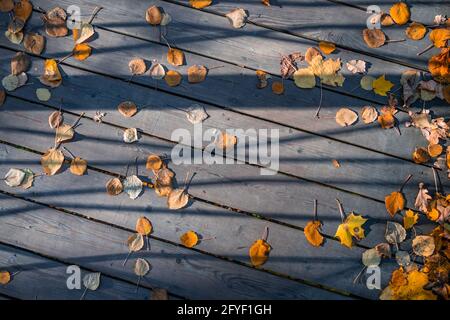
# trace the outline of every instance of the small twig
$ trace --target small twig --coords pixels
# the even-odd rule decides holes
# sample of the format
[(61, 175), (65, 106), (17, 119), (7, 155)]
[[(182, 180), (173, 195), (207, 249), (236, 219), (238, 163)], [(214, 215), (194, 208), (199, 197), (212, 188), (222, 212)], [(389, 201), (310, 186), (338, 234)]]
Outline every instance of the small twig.
[(138, 279), (136, 289), (136, 294), (138, 291), (141, 278), (141, 276), (139, 276)]
[(64, 146), (62, 148), (69, 153), (70, 156), (74, 159), (75, 159), (75, 157), (73, 153)]
[(214, 236), (209, 236), (211, 237), (203, 238), (200, 240), (202, 241), (215, 240), (217, 238)]
[(54, 149), (58, 148), (57, 147), (58, 142), (56, 141), (58, 140), (57, 137), (58, 130), (59, 126), (59, 120), (55, 129), (55, 134), (54, 145)]
[(220, 65), (218, 66), (208, 67), (207, 70), (209, 71), (215, 69), (226, 67), (224, 65)]
[(269, 233), (269, 227), (267, 226), (265, 226), (263, 233), (261, 237), (262, 240), (267, 241)]
[(365, 265), (363, 268), (354, 279), (353, 282), (355, 284), (356, 284), (358, 280), (361, 276), (363, 272), (367, 267)]
[(432, 167), (433, 177), (434, 178), (435, 190), (436, 194), (437, 194), (441, 193), (439, 191), (437, 177), (436, 171), (434, 167)]
[(69, 130), (74, 128), (78, 123), (83, 116), (84, 116), (85, 112), (82, 112), (76, 120), (72, 125), (72, 126), (66, 129), (62, 134), (64, 134), (68, 132)]
[(385, 43), (390, 43), (403, 42), (407, 40), (405, 39), (396, 39), (394, 40), (386, 40)]
[(131, 250), (130, 250), (127, 255), (123, 263), (123, 266), (125, 266), (132, 252)]
[(345, 217), (345, 215), (343, 207), (341, 203), (338, 199), (335, 199), (337, 202), (339, 210), (341, 216), (341, 220), (343, 224), (344, 223)]
[(100, 6), (97, 6), (94, 10), (92, 14), (91, 15), (90, 19), (88, 20), (88, 24), (91, 24), (94, 19), (100, 10), (104, 8)]
[(84, 298), (87, 292), (88, 288), (86, 287), (80, 299), (80, 300), (84, 300)]
[(172, 49), (169, 43), (165, 37), (163, 37), (165, 36), (161, 34), (161, 38), (164, 40), (167, 45), (170, 51)]
[(59, 64), (63, 62), (67, 59), (74, 55), (74, 51), (71, 52), (71, 53), (58, 60), (57, 64), (59, 65)]
[(402, 191), (407, 182), (411, 179), (413, 175), (411, 174), (409, 174), (401, 186), (399, 190), (399, 192), (403, 192)]
[(315, 117), (317, 119), (321, 118), (320, 117), (319, 115), (322, 105), (323, 92), (322, 87), (322, 83), (320, 80), (320, 98), (319, 105), (316, 112)]
[(434, 44), (431, 44), (424, 49), (418, 53), (417, 52), (417, 56), (419, 56), (425, 53), (430, 50), (434, 47)]
[(190, 174), (190, 171), (188, 171), (188, 172), (185, 179), (184, 184), (184, 190), (187, 190), (189, 187), (191, 183), (193, 178), (196, 174), (196, 172), (194, 172), (190, 178), (189, 180), (188, 178)]
[(313, 210), (314, 214), (314, 221), (318, 221), (317, 210), (317, 199), (314, 199), (314, 212)]

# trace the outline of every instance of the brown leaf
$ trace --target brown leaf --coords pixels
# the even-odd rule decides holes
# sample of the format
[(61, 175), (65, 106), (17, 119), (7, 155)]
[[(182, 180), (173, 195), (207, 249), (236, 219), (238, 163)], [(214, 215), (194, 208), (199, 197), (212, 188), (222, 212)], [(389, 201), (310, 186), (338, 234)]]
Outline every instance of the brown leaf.
[(272, 83), (272, 92), (278, 95), (280, 95), (284, 93), (284, 86), (282, 82), (280, 81), (276, 81)]
[(390, 258), (391, 256), (391, 252), (390, 245), (387, 243), (381, 243), (377, 245), (376, 244), (375, 248), (378, 253), (381, 257)]
[(22, 19), (15, 17), (13, 17), (8, 25), (8, 31), (15, 34), (22, 31), (25, 25), (25, 21), (22, 20)]
[(75, 133), (71, 125), (65, 124), (63, 122), (63, 124), (57, 127), (56, 130), (56, 142), (58, 143), (70, 140), (73, 138)]
[(165, 82), (171, 87), (173, 87), (177, 86), (181, 83), (182, 79), (182, 75), (177, 71), (173, 70), (168, 70), (164, 78)]
[(125, 117), (129, 118), (133, 116), (137, 113), (137, 107), (133, 102), (129, 101), (124, 101), (118, 105), (118, 111)]
[(66, 21), (67, 17), (66, 13), (63, 9), (59, 7), (55, 7), (47, 12), (43, 17), (45, 25), (45, 30), (48, 36), (53, 37), (65, 37), (68, 33), (68, 29), (66, 25)]
[(304, 56), (299, 52), (295, 52), (288, 55), (285, 55), (281, 57), (280, 64), (280, 70), (282, 78), (286, 79), (290, 77), (293, 73), (297, 71), (297, 62), (303, 61), (304, 60)]
[(412, 22), (405, 31), (407, 37), (413, 40), (421, 40), (425, 35), (427, 31), (426, 27), (423, 24), (415, 22)]
[(385, 44), (386, 39), (385, 34), (379, 29), (364, 29), (363, 32), (363, 38), (367, 45), (371, 48), (376, 48), (380, 47)]
[(48, 119), (48, 121), (50, 128), (54, 129), (58, 127), (62, 124), (63, 120), (63, 118), (62, 113), (58, 111), (53, 111), (55, 112), (51, 113)]
[(140, 58), (135, 58), (131, 60), (130, 60), (128, 65), (130, 72), (134, 75), (141, 75), (145, 73), (146, 71), (146, 64), (144, 60)]
[(0, 88), (0, 107), (4, 104), (6, 97), (6, 93), (4, 89)]
[(270, 0), (261, 0), (262, 4), (266, 6), (270, 6)]
[(245, 10), (241, 8), (236, 8), (225, 15), (231, 24), (234, 28), (242, 28), (246, 23), (247, 18), (247, 14)]
[(172, 182), (174, 175), (174, 174), (170, 169), (166, 168), (162, 168), (156, 173), (155, 190), (156, 194), (163, 197), (167, 197), (170, 193), (172, 190)]
[(180, 189), (175, 189), (171, 191), (169, 195), (167, 200), (168, 208), (172, 210), (175, 210), (183, 208), (187, 205), (189, 201), (189, 197), (185, 189), (184, 189), (178, 188)]
[(106, 184), (106, 189), (108, 194), (112, 196), (115, 196), (120, 194), (123, 190), (123, 186), (121, 180), (118, 178), (111, 178)]
[(167, 290), (159, 288), (153, 288), (152, 291), (150, 300), (169, 300), (168, 295), (168, 294)]
[(312, 47), (311, 47), (309, 48), (308, 48), (305, 54), (305, 61), (309, 64), (313, 63), (312, 62), (312, 60), (315, 56), (319, 56), (322, 54), (316, 48)]
[(162, 13), (159, 7), (155, 6), (150, 6), (146, 11), (146, 21), (151, 25), (155, 26), (160, 24), (162, 19)]
[(175, 66), (180, 66), (184, 64), (184, 54), (181, 50), (173, 48), (169, 48), (168, 50), (167, 57), (167, 62)]
[(30, 16), (32, 12), (33, 7), (31, 3), (27, 0), (21, 0), (18, 2), (16, 2), (14, 9), (14, 16), (18, 18), (19, 18), (25, 22), (27, 21)]
[(381, 16), (380, 21), (382, 26), (390, 26), (396, 23), (394, 21), (392, 18), (389, 14), (385, 13), (382, 13)]
[(58, 66), (55, 60), (53, 59), (48, 59), (45, 61), (44, 68), (44, 74), (39, 78), (40, 82), (46, 85), (55, 88), (53, 87), (58, 87), (62, 82), (62, 77), (58, 68)]
[(37, 55), (41, 54), (45, 46), (45, 37), (36, 33), (30, 32), (25, 35), (24, 40), (24, 47), (27, 52)]
[(48, 150), (47, 150), (45, 154), (41, 157), (41, 163), (43, 171), (46, 175), (53, 175), (57, 173), (62, 166), (62, 165), (64, 161), (64, 157), (63, 153), (59, 150), (52, 148)]
[(427, 162), (430, 160), (430, 156), (428, 154), (427, 149), (420, 147), (419, 148), (415, 148), (415, 150), (412, 155), (412, 158), (415, 163), (422, 164)]
[(75, 175), (80, 176), (84, 175), (87, 169), (87, 161), (81, 158), (77, 157), (76, 157), (71, 161), (70, 168), (70, 172)]
[(149, 170), (157, 171), (160, 170), (163, 165), (163, 161), (162, 160), (158, 155), (152, 154), (153, 155), (149, 155), (146, 162), (146, 169)]
[(0, 0), (0, 12), (8, 12), (14, 9), (14, 4), (13, 0)]
[(312, 245), (316, 247), (319, 247), (323, 242), (323, 236), (319, 233), (320, 227), (321, 229), (322, 223), (319, 221), (309, 221), (306, 225), (304, 231), (305, 236), (308, 242)]
[(415, 201), (414, 206), (421, 211), (426, 213), (428, 211), (428, 207), (429, 201), (433, 198), (428, 194), (428, 190), (425, 188), (423, 183), (419, 183), (419, 191), (416, 197)]
[(18, 75), (22, 73), (22, 72), (26, 72), (29, 68), (31, 63), (29, 56), (22, 52), (17, 52), (11, 61), (11, 74), (16, 75)]
[(385, 197), (385, 205), (387, 210), (391, 217), (392, 217), (398, 212), (404, 209), (405, 204), (405, 200), (403, 195), (401, 192), (395, 191), (389, 195)]
[(188, 82), (191, 83), (199, 83), (205, 80), (207, 73), (207, 68), (201, 65), (194, 65), (188, 68)]
[(144, 235), (148, 236), (151, 233), (153, 228), (151, 223), (150, 220), (145, 217), (141, 217), (137, 220), (136, 225), (136, 232), (144, 236)]

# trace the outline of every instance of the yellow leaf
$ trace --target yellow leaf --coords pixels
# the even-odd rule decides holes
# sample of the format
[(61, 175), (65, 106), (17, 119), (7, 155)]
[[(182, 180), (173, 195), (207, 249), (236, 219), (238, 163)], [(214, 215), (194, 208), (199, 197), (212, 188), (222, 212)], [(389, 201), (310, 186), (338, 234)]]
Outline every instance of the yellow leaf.
[(428, 67), (430, 72), (435, 79), (440, 82), (449, 82), (450, 80), (449, 66), (450, 56), (450, 48), (442, 48), (440, 53), (431, 57), (428, 62)]
[(279, 81), (276, 81), (272, 83), (272, 92), (278, 95), (280, 95), (284, 93), (284, 87), (283, 83)]
[(9, 283), (11, 279), (11, 276), (9, 272), (7, 271), (0, 271), (0, 283), (1, 285), (5, 285)]
[(339, 225), (335, 235), (335, 237), (338, 237), (342, 245), (346, 246), (350, 248), (352, 247), (352, 236), (359, 240), (364, 238), (364, 230), (362, 226), (367, 220), (360, 215), (356, 215), (351, 213), (345, 220), (342, 224)]
[(44, 73), (39, 79), (43, 84), (52, 87), (58, 87), (62, 82), (62, 77), (58, 68), (58, 66), (55, 60), (53, 59), (47, 59), (44, 64)]
[(312, 245), (317, 247), (321, 245), (323, 242), (323, 236), (317, 231), (321, 228), (322, 224), (320, 221), (309, 221), (305, 227), (304, 232), (306, 238), (308, 242)]
[(392, 18), (396, 24), (401, 25), (405, 24), (409, 21), (410, 15), (410, 11), (408, 6), (403, 2), (398, 2), (391, 7), (389, 13)]
[(322, 56), (319, 55), (312, 58), (310, 65), (310, 67), (314, 74), (320, 78), (322, 83), (332, 86), (342, 86), (345, 79), (342, 74), (338, 73), (341, 67), (341, 62), (339, 58), (334, 60), (335, 59), (329, 59), (323, 60)]
[(305, 61), (309, 64), (311, 64), (312, 60), (315, 56), (321, 55), (319, 51), (315, 48), (313, 47), (309, 47), (311, 48), (308, 48), (305, 54)]
[(415, 40), (421, 40), (425, 35), (427, 31), (426, 27), (422, 24), (420, 23), (414, 22), (409, 25), (409, 26), (405, 31), (406, 34), (410, 39)]
[(330, 54), (335, 51), (335, 44), (328, 42), (324, 41), (320, 41), (319, 44), (319, 48), (323, 53), (327, 55)]
[(74, 131), (71, 125), (65, 124), (64, 123), (57, 127), (56, 132), (56, 142), (58, 143), (70, 140), (72, 139), (74, 135)]
[(178, 72), (174, 70), (168, 70), (164, 78), (165, 82), (171, 87), (173, 87), (177, 86), (181, 83), (182, 79), (182, 75)]
[(73, 55), (76, 60), (82, 61), (88, 58), (91, 54), (91, 48), (88, 44), (84, 43), (76, 44), (73, 50)]
[(425, 148), (419, 147), (420, 148), (415, 148), (415, 150), (412, 155), (412, 158), (414, 162), (420, 164), (428, 162), (430, 160), (430, 156), (429, 156), (427, 151)]
[(294, 81), (295, 81), (295, 85), (300, 88), (314, 88), (316, 84), (315, 76), (314, 73), (310, 67), (306, 68), (301, 68), (296, 71), (293, 75)]
[(372, 84), (374, 92), (379, 95), (383, 96), (387, 96), (387, 92), (395, 85), (393, 83), (385, 79), (385, 75), (383, 75), (378, 78), (374, 80)]
[(263, 265), (267, 260), (271, 249), (270, 245), (264, 240), (262, 239), (257, 239), (252, 245), (249, 250), (249, 254), (251, 262), (252, 265), (256, 267)]
[(183, 65), (184, 61), (184, 52), (178, 49), (170, 48), (168, 50), (167, 57), (167, 62), (175, 66), (179, 66)]
[(64, 161), (64, 157), (63, 153), (59, 150), (51, 148), (41, 157), (41, 163), (43, 171), (46, 175), (52, 175), (56, 174), (61, 167)]
[(77, 157), (75, 157), (71, 162), (70, 168), (69, 168), (71, 173), (75, 175), (81, 176), (86, 172), (87, 166), (87, 161), (81, 158)]
[(149, 235), (152, 231), (152, 225), (150, 221), (150, 220), (145, 217), (141, 217), (137, 220), (136, 225), (136, 232), (142, 235)]
[(190, 5), (195, 8), (200, 9), (204, 8), (208, 6), (212, 3), (212, 0), (189, 0)]
[(424, 288), (429, 282), (427, 274), (421, 271), (414, 269), (406, 273), (402, 270), (404, 269), (400, 267), (399, 269), (395, 270), (392, 274), (389, 286), (384, 289), (380, 297), (381, 300), (436, 300), (437, 296), (430, 290), (425, 290)]
[(180, 240), (183, 245), (189, 248), (191, 248), (198, 244), (198, 236), (194, 231), (190, 230), (189, 230), (180, 237)]
[(407, 210), (405, 215), (403, 218), (403, 224), (405, 229), (407, 230), (412, 228), (417, 222), (419, 218), (418, 214), (413, 212), (412, 210)]
[(403, 210), (405, 205), (405, 201), (404, 197), (402, 193), (397, 191), (394, 191), (389, 195), (385, 197), (385, 205), (387, 210), (391, 217), (392, 217), (399, 211)]
[(430, 39), (433, 43), (435, 47), (439, 48), (443, 48), (447, 46), (447, 42), (450, 38), (450, 29), (448, 28), (440, 28), (432, 30), (429, 36)]
[(358, 118), (358, 114), (350, 109), (348, 108), (342, 108), (337, 111), (335, 119), (338, 124), (343, 127), (352, 125), (356, 122)]
[(428, 219), (430, 219), (432, 221), (437, 221), (440, 215), (439, 211), (435, 208), (432, 208), (432, 209), (426, 212)]

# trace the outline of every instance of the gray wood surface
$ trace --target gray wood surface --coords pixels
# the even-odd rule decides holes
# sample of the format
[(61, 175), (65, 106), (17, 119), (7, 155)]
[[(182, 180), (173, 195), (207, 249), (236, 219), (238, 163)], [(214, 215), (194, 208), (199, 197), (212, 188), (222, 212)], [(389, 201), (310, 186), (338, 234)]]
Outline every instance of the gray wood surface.
[[(303, 228), (312, 217), (312, 202), (314, 198), (318, 199), (320, 217), (325, 220), (324, 232), (332, 237), (340, 221), (335, 198), (341, 199), (346, 208), (375, 219), (370, 237), (362, 243), (372, 247), (383, 240), (385, 222), (390, 219), (383, 202), (379, 202), (302, 180), (280, 174), (273, 176), (261, 176), (259, 168), (243, 164), (225, 165), (175, 165), (169, 163), (176, 173), (180, 184), (189, 171), (197, 173), (189, 190), (190, 194), (202, 199), (248, 212), (257, 214)], [(76, 155), (88, 160), (90, 165), (112, 172), (123, 174), (128, 163), (132, 165), (135, 157), (139, 156), (139, 174), (147, 179), (149, 173), (145, 168), (145, 161), (148, 154), (170, 154), (173, 144), (143, 135), (137, 144), (129, 145), (122, 142), (122, 129), (106, 125), (99, 125), (88, 119), (83, 119), (77, 130), (77, 135), (72, 143), (66, 144), (70, 151)], [(0, 132), (6, 141), (31, 148), (38, 151), (43, 152), (53, 144), (54, 134), (47, 124), (47, 118), (52, 110), (41, 106), (20, 101), (10, 98), (2, 109), (4, 117), (0, 119)], [(413, 179), (409, 190), (404, 188), (409, 200), (408, 204), (412, 206), (419, 179)], [(67, 113), (64, 120), (68, 123), (73, 123), (77, 118)], [(373, 172), (368, 170), (368, 179), (372, 179)], [(403, 177), (399, 177), (398, 188)], [(358, 188), (365, 188), (362, 183)]]
[[(79, 300), (83, 294), (84, 288), (81, 283), (82, 288), (70, 290), (67, 287), (66, 282), (69, 275), (66, 272), (68, 265), (10, 246), (0, 244), (0, 269), (9, 271), (13, 276), (10, 283), (0, 286), (0, 293), (16, 298), (24, 300)], [(127, 299), (144, 300), (148, 300), (151, 294), (151, 289), (141, 287), (136, 293), (136, 285), (106, 276), (102, 274), (100, 287), (95, 291), (88, 291), (85, 297), (86, 300), (123, 300)], [(91, 272), (81, 268), (81, 277)], [(2, 214), (8, 209), (2, 208)], [(22, 200), (15, 200), (19, 205)], [(2, 197), (2, 207), (4, 199), (6, 198)], [(26, 226), (32, 228), (32, 225)]]
[(132, 255), (124, 268), (122, 264), (128, 252), (126, 241), (131, 232), (57, 211), (37, 204), (13, 198), (2, 193), (0, 197), (2, 204), (0, 219), (0, 241), (17, 246), (90, 269), (133, 282), (137, 282), (137, 278), (132, 269), (133, 262), (139, 257), (147, 259), (152, 266), (150, 273), (140, 282), (143, 287), (154, 287), (167, 288), (169, 292), (193, 299), (298, 299), (330, 298), (339, 299), (344, 297), (255, 270), (160, 241), (151, 240), (151, 251), (143, 250)]

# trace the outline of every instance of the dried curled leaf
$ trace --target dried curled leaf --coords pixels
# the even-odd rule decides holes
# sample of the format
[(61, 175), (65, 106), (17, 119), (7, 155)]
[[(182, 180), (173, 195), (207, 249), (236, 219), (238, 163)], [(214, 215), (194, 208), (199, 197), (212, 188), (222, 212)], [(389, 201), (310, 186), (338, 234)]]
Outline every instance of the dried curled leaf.
[(19, 18), (15, 17), (13, 17), (8, 25), (8, 31), (12, 33), (17, 33), (22, 31), (25, 25), (25, 22)]
[(123, 190), (123, 186), (121, 180), (118, 178), (111, 178), (106, 184), (106, 189), (108, 194), (112, 196), (115, 196), (120, 194)]
[(379, 95), (383, 96), (387, 96), (387, 92), (395, 85), (393, 83), (385, 79), (385, 75), (383, 75), (378, 78), (374, 80), (372, 84), (374, 92)]
[(306, 225), (304, 229), (304, 233), (307, 240), (310, 244), (316, 247), (320, 246), (323, 242), (323, 236), (319, 233), (320, 227), (321, 229), (322, 223), (319, 221), (309, 221)]
[(188, 68), (188, 82), (191, 83), (199, 83), (205, 80), (207, 73), (207, 68), (201, 65), (194, 65)]
[(45, 30), (47, 35), (51, 37), (65, 37), (68, 33), (68, 29), (66, 25), (67, 13), (60, 7), (54, 7), (45, 14), (43, 18), (45, 25)]
[(41, 157), (41, 164), (43, 172), (47, 175), (53, 175), (57, 173), (60, 168), (61, 168), (64, 161), (64, 157), (63, 153), (59, 150), (52, 148), (48, 150), (47, 150), (45, 154)]
[(73, 139), (75, 133), (71, 125), (65, 124), (64, 123), (56, 128), (56, 142), (59, 143)]
[(170, 169), (166, 168), (163, 168), (156, 172), (155, 191), (155, 192), (158, 196), (165, 197), (169, 196), (169, 195), (173, 189), (172, 186), (172, 182), (174, 175), (174, 174)]
[(330, 54), (335, 51), (336, 47), (334, 43), (329, 42), (325, 41), (320, 41), (319, 44), (319, 49), (326, 55)]
[(138, 110), (136, 104), (130, 101), (124, 101), (119, 104), (118, 107), (117, 106), (119, 112), (125, 117), (129, 118), (133, 116), (137, 113)]
[(129, 195), (130, 199), (136, 199), (141, 193), (143, 189), (143, 184), (141, 180), (135, 175), (131, 175), (133, 176), (129, 176), (124, 179), (123, 184), (123, 191), (127, 193)]
[(450, 29), (448, 28), (440, 28), (432, 30), (429, 36), (430, 39), (433, 43), (435, 47), (439, 48), (443, 48), (447, 46), (447, 42), (450, 38)]
[(426, 27), (423, 24), (415, 22), (412, 22), (405, 31), (407, 37), (413, 40), (421, 40), (425, 35), (427, 31)]
[(26, 174), (25, 173), (23, 170), (15, 168), (10, 168), (6, 175), (4, 179), (6, 184), (11, 187), (17, 187), (22, 184)]
[(161, 169), (163, 165), (163, 161), (162, 160), (158, 155), (152, 154), (153, 155), (149, 155), (146, 162), (146, 169), (149, 170), (157, 171)]
[(180, 240), (183, 245), (189, 248), (191, 248), (197, 245), (199, 238), (198, 240), (198, 236), (194, 231), (190, 230), (189, 230), (180, 237)]
[(418, 214), (413, 212), (412, 210), (407, 210), (404, 217), (403, 218), (403, 225), (406, 230), (408, 230), (412, 228), (417, 222), (419, 218)]
[(70, 172), (75, 175), (80, 176), (84, 175), (87, 169), (87, 161), (79, 157), (75, 157), (71, 162), (70, 167)]
[(189, 201), (189, 197), (185, 189), (184, 189), (178, 188), (180, 189), (176, 189), (172, 190), (168, 196), (167, 201), (168, 208), (172, 210), (175, 210), (183, 208), (187, 205)]
[(74, 48), (73, 49), (73, 56), (76, 60), (81, 61), (85, 60), (91, 55), (92, 49), (88, 44), (84, 43), (79, 43), (81, 44), (76, 44)]
[(35, 175), (31, 169), (27, 168), (22, 170), (25, 174), (25, 176), (23, 180), (21, 185), (20, 185), (23, 189), (27, 189), (31, 188), (34, 182), (34, 179)]
[(237, 8), (224, 15), (228, 18), (228, 19), (231, 24), (234, 28), (242, 28), (246, 23), (247, 18), (247, 14), (245, 10), (241, 8)]
[(130, 59), (128, 66), (131, 73), (131, 74), (136, 75), (141, 75), (145, 73), (146, 71), (146, 65), (145, 61), (141, 58), (135, 58), (131, 60)]
[(391, 252), (390, 245), (387, 243), (381, 243), (377, 245), (376, 244), (375, 248), (380, 256), (386, 258), (390, 258), (391, 256)]
[(354, 74), (359, 73), (365, 73), (366, 71), (366, 62), (362, 60), (351, 60), (346, 63), (346, 65), (347, 69), (352, 73)]
[(29, 69), (31, 62), (29, 56), (22, 52), (17, 52), (11, 61), (11, 74), (16, 76), (22, 73), (27, 71)]
[(418, 209), (423, 212), (427, 212), (428, 211), (428, 207), (429, 201), (433, 198), (428, 194), (428, 190), (425, 188), (423, 183), (419, 183), (419, 191), (416, 197), (414, 206)]
[(435, 247), (434, 237), (430, 236), (419, 235), (414, 238), (412, 242), (412, 247), (415, 254), (419, 256), (427, 257), (431, 256), (434, 253)]
[(390, 9), (389, 13), (392, 18), (396, 24), (401, 25), (402, 25), (406, 24), (409, 20), (410, 16), (410, 12), (409, 8), (406, 3), (402, 2), (398, 2), (393, 5)]
[(364, 106), (361, 111), (361, 117), (364, 123), (367, 124), (371, 123), (377, 120), (378, 116), (378, 113), (375, 107), (371, 106)]
[(151, 223), (150, 220), (145, 217), (141, 217), (137, 220), (136, 225), (136, 232), (142, 235), (149, 235), (152, 231), (153, 228)]
[(293, 75), (294, 81), (295, 81), (295, 85), (300, 88), (314, 88), (316, 84), (316, 81), (314, 73), (310, 67), (306, 68), (301, 68), (296, 71)]
[(182, 79), (182, 75), (177, 71), (173, 70), (168, 70), (164, 78), (165, 82), (171, 87), (173, 87), (177, 86), (181, 83)]
[(146, 11), (146, 21), (151, 25), (155, 26), (160, 24), (162, 20), (162, 12), (160, 8), (156, 6), (152, 5), (154, 6), (150, 6)]
[(150, 266), (148, 262), (144, 259), (140, 258), (138, 258), (135, 263), (134, 268), (134, 272), (137, 276), (142, 277), (146, 275), (150, 270)]
[(125, 130), (124, 129), (123, 137), (123, 141), (127, 143), (132, 143), (136, 141), (138, 141), (139, 136), (136, 128), (129, 128)]
[(210, 5), (212, 2), (212, 0), (189, 0), (190, 5), (195, 8), (197, 9), (201, 9), (206, 7)]
[(53, 59), (47, 59), (44, 64), (44, 73), (39, 79), (42, 84), (52, 87), (52, 88), (57, 87), (62, 83), (62, 77), (57, 64), (55, 60)]
[(186, 116), (189, 122), (193, 124), (197, 124), (202, 122), (208, 118), (209, 116), (206, 112), (203, 106), (202, 106), (198, 104), (192, 104), (188, 109), (186, 113)]
[(257, 239), (252, 245), (249, 250), (249, 254), (251, 262), (252, 265), (256, 267), (263, 265), (267, 260), (271, 249), (270, 245), (264, 240), (262, 239)]
[(25, 22), (27, 21), (30, 16), (32, 12), (33, 8), (32, 4), (27, 0), (19, 0), (21, 1), (15, 3), (14, 10), (14, 15), (15, 17), (20, 19)]
[(381, 29), (367, 29), (367, 28), (363, 30), (363, 38), (366, 44), (371, 48), (376, 48), (380, 47), (384, 45), (386, 40), (386, 37), (384, 33)]
[(337, 111), (336, 116), (336, 121), (339, 125), (343, 127), (348, 126), (353, 124), (357, 121), (358, 117), (358, 114), (350, 109), (346, 108), (342, 108)]
[(50, 128), (54, 129), (60, 126), (63, 122), (63, 116), (61, 112), (59, 111), (55, 111), (51, 113), (48, 119), (48, 121)]
[(420, 147), (419, 148), (415, 148), (415, 149), (412, 155), (412, 159), (415, 163), (422, 164), (428, 162), (430, 159), (430, 157), (427, 151), (427, 149)]
[(167, 62), (175, 66), (180, 66), (184, 64), (184, 59), (185, 59), (183, 51), (173, 48), (169, 48), (168, 50), (167, 57)]
[(393, 244), (399, 244), (405, 240), (406, 238), (406, 231), (401, 224), (400, 224), (396, 222), (388, 221), (386, 227), (385, 237), (388, 243)]
[(398, 212), (404, 209), (405, 204), (405, 200), (403, 195), (401, 192), (395, 191), (389, 195), (385, 197), (385, 206), (387, 210), (391, 217), (392, 217)]
[(83, 279), (83, 284), (85, 287), (86, 288), (92, 291), (93, 291), (97, 290), (100, 284), (100, 281), (101, 273), (90, 273), (86, 275), (85, 275)]
[(44, 48), (45, 44), (45, 37), (36, 33), (31, 32), (26, 34), (23, 41), (24, 41), (24, 47), (26, 51), (27, 52), (32, 53), (36, 55), (40, 55), (42, 52)]
[(346, 246), (351, 249), (353, 242), (352, 236), (359, 240), (364, 239), (364, 230), (362, 226), (367, 220), (360, 215), (356, 215), (353, 213), (347, 216), (347, 217), (343, 223), (339, 225), (335, 235), (335, 237), (338, 237), (342, 245)]
[(4, 285), (8, 284), (11, 280), (11, 276), (9, 272), (7, 271), (2, 271), (4, 270), (0, 271), (0, 285)]

